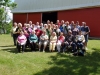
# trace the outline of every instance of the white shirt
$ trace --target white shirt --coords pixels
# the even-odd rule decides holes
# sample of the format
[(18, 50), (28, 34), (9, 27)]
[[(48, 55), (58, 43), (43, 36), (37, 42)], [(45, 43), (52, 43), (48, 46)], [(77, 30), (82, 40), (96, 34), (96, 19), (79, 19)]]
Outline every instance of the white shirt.
[(39, 27), (37, 25), (34, 25), (34, 30), (35, 30)]
[(77, 40), (80, 41), (85, 42), (85, 40), (84, 35), (77, 35)]
[(43, 35), (43, 33), (40, 37), (40, 40), (43, 41), (41, 40), (42, 38), (45, 42), (46, 40), (45, 39), (48, 39), (48, 35)]
[(12, 27), (12, 32), (14, 35), (15, 30), (16, 32), (17, 27), (16, 25), (16, 27)]
[(57, 29), (56, 31), (57, 33), (61, 32), (60, 29)]

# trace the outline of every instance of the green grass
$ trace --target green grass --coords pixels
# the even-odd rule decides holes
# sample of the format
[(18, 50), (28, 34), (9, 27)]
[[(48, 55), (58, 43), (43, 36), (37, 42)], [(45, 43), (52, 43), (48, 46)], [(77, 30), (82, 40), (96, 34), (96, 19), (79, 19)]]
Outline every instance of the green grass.
[(62, 54), (64, 53), (58, 54), (57, 52), (51, 53), (47, 52), (49, 53), (37, 52), (39, 51), (35, 52), (30, 52), (30, 50), (26, 50), (28, 51), (23, 53), (18, 53), (16, 49), (13, 45), (12, 37), (10, 35), (6, 35), (2, 34), (4, 35), (0, 35), (0, 75), (100, 75), (100, 40), (89, 40), (88, 47), (89, 51), (88, 49), (84, 57), (79, 56), (75, 56), (77, 57), (70, 55), (72, 54)]

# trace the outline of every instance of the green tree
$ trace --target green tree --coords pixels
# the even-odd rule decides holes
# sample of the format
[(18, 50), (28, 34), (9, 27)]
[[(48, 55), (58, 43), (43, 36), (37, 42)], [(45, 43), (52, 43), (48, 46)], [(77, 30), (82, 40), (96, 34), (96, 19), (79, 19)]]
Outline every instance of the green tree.
[(0, 0), (0, 29), (3, 29), (3, 33), (5, 33), (5, 30), (7, 26), (5, 25), (8, 25), (6, 21), (7, 16), (6, 7), (9, 7), (10, 9), (11, 10), (15, 8), (16, 8), (17, 4), (13, 2), (10, 1), (12, 0)]

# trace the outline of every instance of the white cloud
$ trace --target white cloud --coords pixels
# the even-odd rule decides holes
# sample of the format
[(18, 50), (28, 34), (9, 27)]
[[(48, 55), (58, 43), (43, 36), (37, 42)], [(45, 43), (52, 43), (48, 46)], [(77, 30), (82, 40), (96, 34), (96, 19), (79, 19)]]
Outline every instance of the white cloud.
[[(4, 23), (6, 19), (7, 24), (8, 23), (12, 21), (11, 20), (13, 19), (13, 13), (12, 15), (11, 11), (9, 7), (2, 6), (0, 7), (5, 9), (5, 13), (7, 13), (6, 17), (7, 18), (3, 21)], [(5, 14), (4, 15), (5, 17)]]
[(7, 23), (11, 22), (11, 21), (13, 18), (13, 13), (12, 15), (11, 11), (9, 7), (6, 7), (5, 11), (7, 14), (6, 21)]
[(6, 22), (9, 22), (7, 23), (11, 22), (11, 21), (13, 18), (13, 14), (11, 12), (7, 12), (7, 15)]

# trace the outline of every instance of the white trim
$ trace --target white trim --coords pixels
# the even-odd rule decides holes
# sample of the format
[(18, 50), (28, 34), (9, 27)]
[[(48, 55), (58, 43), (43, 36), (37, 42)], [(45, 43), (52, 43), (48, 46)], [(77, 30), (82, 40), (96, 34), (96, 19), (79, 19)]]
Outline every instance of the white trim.
[[(32, 13), (41, 12), (45, 12), (56, 11), (67, 10), (74, 9), (83, 8), (92, 7), (99, 6), (100, 8), (100, 0), (83, 0), (85, 1), (76, 0), (72, 1), (74, 0), (71, 1), (67, 0), (62, 0), (62, 2), (61, 5), (59, 2), (57, 6), (57, 4), (56, 1), (61, 1), (61, 0), (54, 0), (46, 1), (46, 3), (44, 2), (44, 6), (43, 4), (42, 6), (43, 2), (39, 2), (34, 0), (27, 0), (29, 1), (26, 0), (27, 3), (25, 4), (25, 3), (22, 5), (23, 0), (21, 0), (21, 1), (20, 3), (20, 0), (16, 0), (17, 3), (18, 1), (18, 7), (13, 10), (12, 12), (15, 13), (27, 13), (34, 12)], [(50, 3), (48, 5), (48, 1), (49, 3), (50, 1), (52, 4), (50, 6)], [(35, 3), (29, 3), (31, 2), (37, 2)], [(65, 2), (69, 2), (69, 4), (67, 3)], [(54, 4), (55, 2), (56, 3), (55, 6)], [(27, 4), (31, 4), (29, 5), (25, 5)], [(41, 0), (44, 1), (45, 1), (46, 0)], [(51, 2), (54, 2), (54, 3), (53, 3)], [(78, 2), (75, 2), (76, 1)]]

